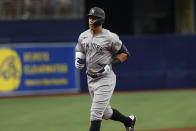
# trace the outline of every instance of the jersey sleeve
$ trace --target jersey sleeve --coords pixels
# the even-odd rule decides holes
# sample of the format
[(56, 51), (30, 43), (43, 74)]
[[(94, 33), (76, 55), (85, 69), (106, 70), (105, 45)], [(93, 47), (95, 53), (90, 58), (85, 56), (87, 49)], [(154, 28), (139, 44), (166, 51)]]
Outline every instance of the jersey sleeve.
[(111, 42), (112, 46), (111, 44), (111, 51), (115, 54), (120, 50), (122, 45), (122, 41), (120, 40), (118, 35), (117, 34), (113, 34)]
[(82, 41), (81, 34), (78, 39), (78, 41), (75, 48), (75, 52), (80, 52), (84, 53), (85, 52), (83, 46), (82, 45)]

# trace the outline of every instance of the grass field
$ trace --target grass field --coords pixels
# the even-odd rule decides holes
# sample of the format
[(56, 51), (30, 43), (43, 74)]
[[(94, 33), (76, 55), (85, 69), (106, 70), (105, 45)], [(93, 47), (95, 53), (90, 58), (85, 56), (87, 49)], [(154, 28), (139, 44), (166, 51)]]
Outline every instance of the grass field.
[[(0, 131), (88, 131), (89, 125), (90, 124), (89, 119), (90, 105), (91, 101), (89, 95), (78, 95), (74, 96), (65, 96), (47, 97), (27, 98), (5, 99), (0, 99)], [(184, 91), (174, 91), (152, 92), (119, 93), (114, 94), (111, 100), (111, 105), (115, 108), (119, 109), (123, 113), (127, 115), (133, 113), (138, 117), (135, 130), (148, 129), (156, 129), (177, 128), (192, 127), (196, 127), (196, 90), (188, 90)], [(121, 123), (115, 122), (110, 120), (106, 121), (104, 120), (102, 123), (102, 131), (124, 131), (124, 127)]]

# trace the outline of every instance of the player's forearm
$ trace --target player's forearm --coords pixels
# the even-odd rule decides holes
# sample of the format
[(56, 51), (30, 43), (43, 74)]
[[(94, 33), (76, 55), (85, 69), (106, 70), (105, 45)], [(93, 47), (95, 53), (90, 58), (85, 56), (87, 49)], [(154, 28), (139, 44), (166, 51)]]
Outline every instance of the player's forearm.
[(121, 53), (117, 55), (117, 57), (120, 61), (121, 63), (125, 61), (127, 59), (128, 55), (125, 53)]
[(130, 56), (130, 54), (128, 50), (124, 44), (123, 43), (120, 49), (117, 54), (118, 54), (114, 61), (112, 62), (114, 66), (115, 66), (123, 62), (127, 59), (128, 56)]
[(127, 59), (128, 55), (125, 53), (121, 53), (117, 55), (118, 56), (114, 58), (111, 63), (112, 67), (115, 67), (123, 62)]

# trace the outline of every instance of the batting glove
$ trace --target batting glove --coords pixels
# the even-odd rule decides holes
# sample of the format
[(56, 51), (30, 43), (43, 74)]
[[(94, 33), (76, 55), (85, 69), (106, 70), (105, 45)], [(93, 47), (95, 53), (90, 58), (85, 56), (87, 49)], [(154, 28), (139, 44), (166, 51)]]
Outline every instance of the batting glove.
[(77, 58), (75, 60), (75, 67), (79, 69), (83, 69), (85, 65), (85, 59)]
[(97, 73), (98, 76), (103, 76), (107, 74), (111, 71), (111, 66), (109, 64), (105, 64), (100, 66), (104, 67), (99, 71)]

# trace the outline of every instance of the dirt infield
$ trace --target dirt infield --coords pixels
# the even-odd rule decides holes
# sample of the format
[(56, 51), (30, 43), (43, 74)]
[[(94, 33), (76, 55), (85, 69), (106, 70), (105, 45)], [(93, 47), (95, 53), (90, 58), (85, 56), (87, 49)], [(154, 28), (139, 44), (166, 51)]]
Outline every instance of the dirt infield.
[(194, 128), (183, 128), (169, 129), (161, 129), (147, 130), (136, 130), (139, 131), (196, 131), (196, 127)]

